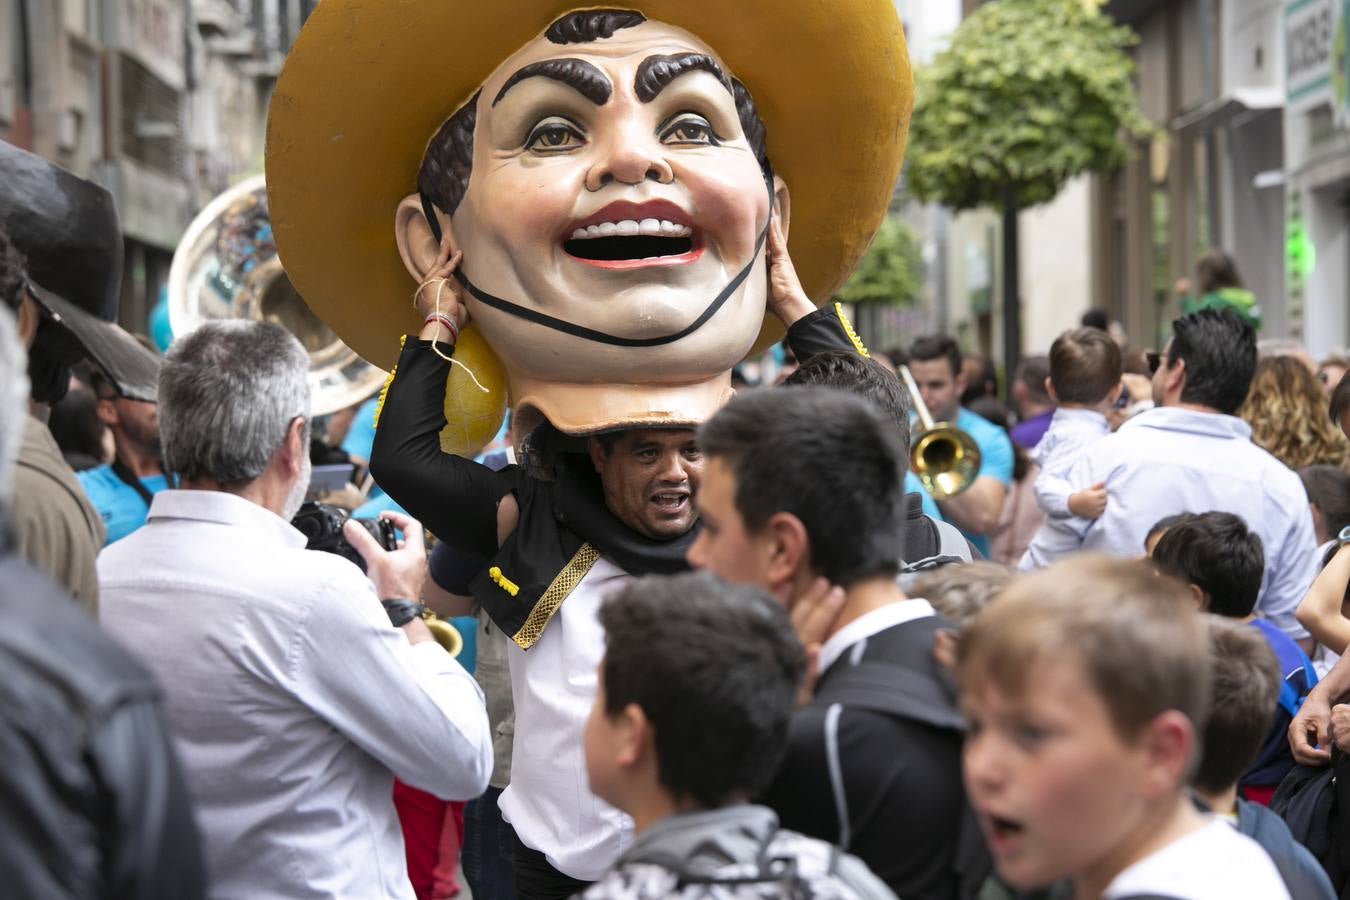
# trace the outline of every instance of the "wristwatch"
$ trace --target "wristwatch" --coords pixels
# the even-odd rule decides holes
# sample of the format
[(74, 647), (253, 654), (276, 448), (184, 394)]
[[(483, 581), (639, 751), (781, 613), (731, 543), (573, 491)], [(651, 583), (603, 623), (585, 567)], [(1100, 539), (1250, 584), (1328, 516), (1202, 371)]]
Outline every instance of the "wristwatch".
[(402, 627), (414, 619), (423, 617), (426, 611), (425, 606), (420, 602), (404, 599), (388, 599), (380, 601), (394, 627)]

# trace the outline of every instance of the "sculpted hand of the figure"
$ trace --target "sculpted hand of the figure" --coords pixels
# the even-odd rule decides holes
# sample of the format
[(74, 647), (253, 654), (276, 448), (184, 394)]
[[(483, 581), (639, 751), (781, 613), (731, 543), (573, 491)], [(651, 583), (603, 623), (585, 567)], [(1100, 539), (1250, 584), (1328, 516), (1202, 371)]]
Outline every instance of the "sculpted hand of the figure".
[(775, 214), (770, 221), (767, 240), (769, 288), (767, 302), (768, 311), (777, 317), (786, 328), (815, 310), (816, 306), (807, 296), (787, 250), (787, 238), (783, 230), (782, 218)]
[(439, 313), (448, 316), (455, 324), (456, 330), (462, 330), (469, 320), (467, 306), (464, 301), (463, 288), (453, 276), (463, 259), (463, 251), (453, 251), (449, 241), (443, 241), (438, 258), (419, 288), (414, 303), (425, 323), (419, 337), (425, 340), (453, 341), (454, 337), (444, 325), (432, 318)]

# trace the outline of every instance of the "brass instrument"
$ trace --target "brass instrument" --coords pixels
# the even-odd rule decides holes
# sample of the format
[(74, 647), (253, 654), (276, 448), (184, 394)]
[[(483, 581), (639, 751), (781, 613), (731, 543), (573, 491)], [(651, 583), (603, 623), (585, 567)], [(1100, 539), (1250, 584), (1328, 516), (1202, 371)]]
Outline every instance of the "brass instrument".
[(966, 432), (947, 422), (935, 423), (907, 366), (901, 365), (897, 369), (911, 397), (922, 431), (911, 437), (910, 454), (911, 468), (934, 500), (943, 500), (961, 493), (975, 481), (980, 468), (981, 454), (973, 438)]
[(214, 198), (189, 226), (176, 249), (170, 269), (168, 296), (170, 324), (176, 336), (187, 333), (208, 319), (248, 319), (269, 321), (282, 325), (300, 340), (310, 358), (311, 415), (322, 416), (362, 402), (382, 386), (386, 373), (357, 356), (305, 304), (284, 272), (273, 239), (263, 175), (248, 179)]
[(422, 617), (436, 642), (453, 657), (457, 657), (463, 648), (463, 640), (458, 630), (449, 622), (440, 618), (434, 613), (428, 610)]

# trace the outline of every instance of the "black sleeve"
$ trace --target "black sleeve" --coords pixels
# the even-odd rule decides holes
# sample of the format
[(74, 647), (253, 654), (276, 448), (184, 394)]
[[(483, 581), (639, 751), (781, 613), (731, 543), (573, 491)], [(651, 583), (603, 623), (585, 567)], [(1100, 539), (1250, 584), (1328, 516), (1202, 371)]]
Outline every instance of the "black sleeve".
[(449, 593), (464, 596), (471, 595), (470, 583), (487, 565), (487, 560), (461, 550), (451, 545), (441, 542), (434, 547), (428, 557), (429, 574), (434, 583), (443, 590)]
[(862, 342), (844, 316), (838, 304), (830, 303), (798, 320), (787, 331), (788, 344), (799, 362), (804, 362), (817, 353), (838, 350), (848, 350), (864, 353)]
[(498, 473), (471, 460), (442, 452), (438, 435), (446, 424), (443, 403), (449, 364), (432, 351), (430, 342), (407, 338), (382, 406), (371, 453), (370, 472), (379, 486), (442, 541), (483, 558), (489, 558), (497, 551), (497, 508), (501, 499), (513, 490), (514, 482), (509, 473)]

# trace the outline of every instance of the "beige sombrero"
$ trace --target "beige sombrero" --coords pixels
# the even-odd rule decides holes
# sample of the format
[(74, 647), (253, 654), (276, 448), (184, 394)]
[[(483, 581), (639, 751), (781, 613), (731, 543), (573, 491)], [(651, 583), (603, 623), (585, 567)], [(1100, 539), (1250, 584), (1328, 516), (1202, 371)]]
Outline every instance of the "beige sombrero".
[[(442, 123), (475, 92), (499, 64), (565, 13), (594, 6), (635, 9), (649, 18), (684, 28), (707, 42), (748, 87), (765, 124), (770, 161), (791, 190), (790, 252), (808, 295), (822, 303), (844, 281), (871, 240), (886, 211), (899, 172), (913, 97), (912, 79), (902, 30), (891, 0), (631, 0), (609, 4), (582, 4), (569, 0), (326, 0), (313, 11), (288, 56), (271, 102), (266, 142), (266, 170), (271, 216), (281, 260), (304, 301), (355, 351), (382, 368), (394, 365), (401, 335), (420, 325), (410, 301), (414, 287), (396, 247), (393, 220), (398, 201), (416, 190), (416, 175), (428, 142)], [(766, 321), (760, 347), (782, 334), (776, 323)]]

